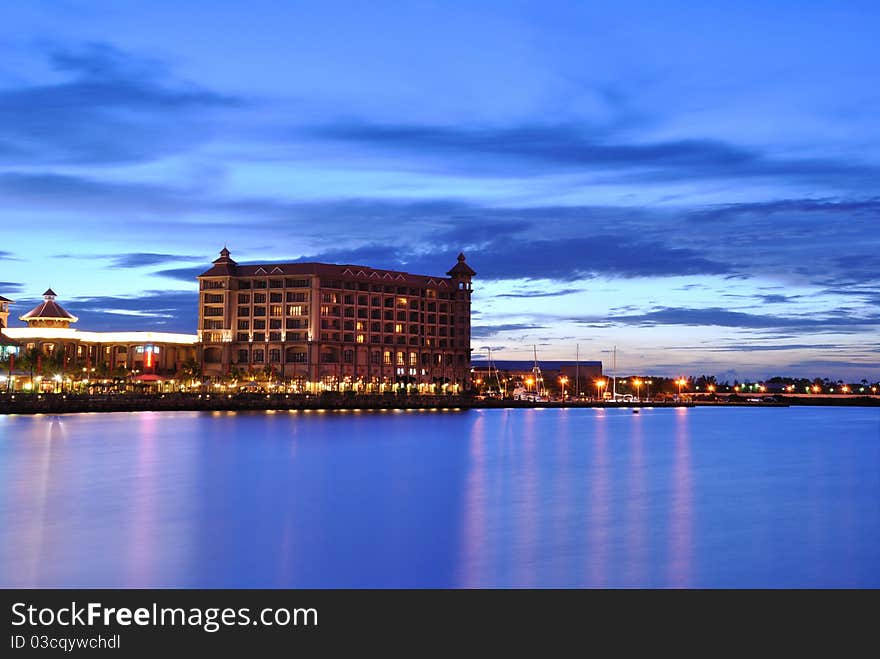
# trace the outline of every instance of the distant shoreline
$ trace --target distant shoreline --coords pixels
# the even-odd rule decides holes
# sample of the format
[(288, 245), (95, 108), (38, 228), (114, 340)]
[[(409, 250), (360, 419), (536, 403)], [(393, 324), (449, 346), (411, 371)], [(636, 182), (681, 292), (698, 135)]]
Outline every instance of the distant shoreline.
[(647, 401), (622, 403), (561, 401), (541, 402), (489, 399), (480, 400), (465, 396), (347, 396), (343, 395), (263, 394), (214, 395), (208, 394), (173, 394), (142, 396), (118, 395), (89, 396), (50, 394), (17, 394), (0, 396), (0, 414), (43, 414), (150, 411), (259, 411), (334, 410), (431, 410), (565, 408), (639, 409), (644, 408), (738, 407), (761, 408), (799, 406), (880, 407), (880, 397), (827, 398), (821, 397), (799, 398), (782, 397), (771, 402), (726, 401), (711, 401), (653, 402)]

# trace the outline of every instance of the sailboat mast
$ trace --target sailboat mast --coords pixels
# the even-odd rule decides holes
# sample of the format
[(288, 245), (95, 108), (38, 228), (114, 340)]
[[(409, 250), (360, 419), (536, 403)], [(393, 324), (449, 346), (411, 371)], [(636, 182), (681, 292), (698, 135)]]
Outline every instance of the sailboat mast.
[(580, 398), (579, 385), (579, 344), (576, 344), (576, 398)]
[(612, 370), (613, 394), (612, 400), (616, 400), (616, 344), (613, 349)]

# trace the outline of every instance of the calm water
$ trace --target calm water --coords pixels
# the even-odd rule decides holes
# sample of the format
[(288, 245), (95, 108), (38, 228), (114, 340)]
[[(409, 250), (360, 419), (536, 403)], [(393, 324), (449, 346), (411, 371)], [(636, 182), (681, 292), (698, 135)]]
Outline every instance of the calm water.
[(641, 586), (676, 587), (880, 587), (880, 410), (815, 408), (765, 409), (717, 409), (659, 410), (476, 410), (464, 412), (276, 413), (138, 413), (0, 417), (0, 586), (358, 587), (618, 587)]

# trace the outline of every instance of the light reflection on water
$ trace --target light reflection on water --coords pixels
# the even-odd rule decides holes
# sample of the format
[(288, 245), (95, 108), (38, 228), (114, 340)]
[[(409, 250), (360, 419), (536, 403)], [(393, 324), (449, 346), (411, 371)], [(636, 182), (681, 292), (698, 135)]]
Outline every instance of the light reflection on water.
[(868, 409), (681, 409), (673, 410), (488, 410), (457, 412), (279, 414), (241, 413), (151, 413), (0, 417), (0, 586), (361, 587), (593, 587), (880, 586), (880, 411)]

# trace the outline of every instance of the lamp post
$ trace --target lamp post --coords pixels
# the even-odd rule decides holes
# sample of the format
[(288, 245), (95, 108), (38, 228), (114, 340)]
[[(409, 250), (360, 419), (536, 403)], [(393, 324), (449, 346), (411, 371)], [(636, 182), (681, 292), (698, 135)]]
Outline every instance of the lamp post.
[(561, 384), (562, 390), (562, 399), (564, 402), (565, 398), (565, 388), (567, 381), (568, 381), (566, 377), (560, 377), (559, 380)]
[(637, 392), (637, 402), (640, 402), (640, 387), (642, 383), (642, 381), (641, 380), (637, 378), (633, 380), (633, 384), (635, 385)]
[(677, 382), (679, 389), (679, 397), (681, 397), (682, 392), (682, 388), (685, 384), (686, 382), (685, 380), (682, 376), (681, 378), (677, 380)]
[(601, 379), (597, 380), (596, 379), (597, 394), (597, 398), (602, 401), (601, 389), (605, 387), (606, 385), (606, 381)]

